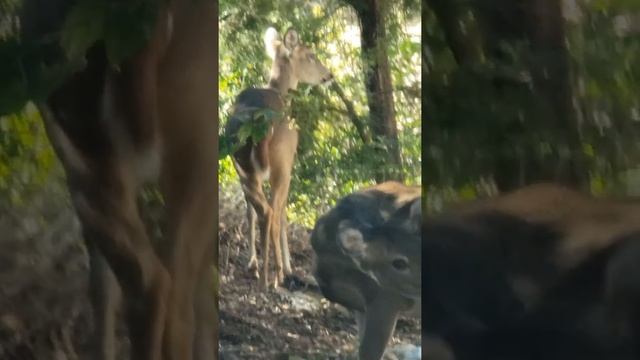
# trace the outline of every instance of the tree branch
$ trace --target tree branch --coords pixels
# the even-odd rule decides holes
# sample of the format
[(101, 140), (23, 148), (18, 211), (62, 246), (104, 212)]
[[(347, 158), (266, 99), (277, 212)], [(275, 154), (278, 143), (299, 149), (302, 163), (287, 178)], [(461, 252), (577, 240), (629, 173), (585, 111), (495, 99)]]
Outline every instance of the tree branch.
[(367, 131), (365, 123), (358, 115), (356, 112), (352, 102), (347, 98), (342, 89), (338, 83), (334, 81), (330, 87), (336, 93), (343, 103), (346, 109), (346, 114), (351, 121), (355, 127), (363, 143), (368, 144), (371, 142), (371, 135)]

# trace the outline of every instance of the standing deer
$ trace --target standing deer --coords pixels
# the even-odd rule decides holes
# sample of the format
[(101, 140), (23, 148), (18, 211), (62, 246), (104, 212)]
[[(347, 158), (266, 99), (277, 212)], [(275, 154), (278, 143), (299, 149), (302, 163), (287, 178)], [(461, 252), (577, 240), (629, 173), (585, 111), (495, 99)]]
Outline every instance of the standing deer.
[[(247, 217), (249, 228), (249, 239), (250, 253), (248, 268), (255, 271), (255, 275), (259, 277), (255, 243), (256, 212), (258, 216), (262, 246), (263, 268), (261, 281), (264, 288), (269, 287), (269, 247), (272, 242), (276, 261), (276, 276), (274, 280), (274, 288), (284, 280), (284, 273), (291, 274), (290, 256), (286, 234), (286, 207), (292, 170), (298, 143), (298, 131), (294, 128), (293, 120), (286, 118), (271, 125), (266, 137), (256, 142), (249, 138), (232, 156), (235, 168), (238, 173), (247, 204)], [(283, 113), (289, 106), (286, 97), (289, 90), (295, 90), (300, 82), (312, 85), (317, 85), (329, 82), (333, 77), (332, 73), (319, 61), (312, 50), (300, 42), (297, 32), (292, 29), (287, 29), (283, 41), (279, 40), (278, 32), (273, 28), (269, 28), (265, 34), (264, 40), (267, 52), (273, 61), (269, 83), (266, 88), (250, 88), (243, 91), (237, 96), (232, 114), (227, 124), (225, 131), (228, 136), (235, 137), (242, 126), (252, 116), (245, 116), (258, 110), (267, 109)], [(263, 182), (268, 179), (270, 186), (271, 196), (269, 202), (263, 191)]]
[[(157, 2), (159, 13), (149, 41), (116, 69), (109, 65), (103, 41), (95, 43), (86, 54), (86, 66), (72, 75), (39, 106), (49, 138), (66, 172), (68, 187), (89, 250), (91, 277), (90, 290), (95, 314), (97, 350), (92, 359), (115, 360), (114, 324), (121, 288), (134, 359), (164, 360), (217, 359), (217, 312), (211, 267), (216, 260), (217, 159), (216, 122), (217, 1), (170, 0)], [(167, 256), (162, 258), (153, 247), (140, 216), (136, 198), (141, 185), (148, 181), (159, 181), (166, 204), (168, 223)], [(34, 40), (61, 27), (66, 15), (75, 2), (66, 0), (26, 0), (22, 10), (22, 38)]]
[(421, 316), (421, 237), (420, 233), (421, 213), (421, 189), (417, 187), (408, 187), (396, 182), (387, 182), (344, 197), (337, 206), (318, 220), (311, 235), (311, 243), (315, 253), (315, 265), (314, 274), (324, 296), (331, 301), (336, 302), (355, 312), (360, 342), (359, 357), (364, 360), (378, 360), (382, 358), (387, 344), (392, 335), (399, 315)]

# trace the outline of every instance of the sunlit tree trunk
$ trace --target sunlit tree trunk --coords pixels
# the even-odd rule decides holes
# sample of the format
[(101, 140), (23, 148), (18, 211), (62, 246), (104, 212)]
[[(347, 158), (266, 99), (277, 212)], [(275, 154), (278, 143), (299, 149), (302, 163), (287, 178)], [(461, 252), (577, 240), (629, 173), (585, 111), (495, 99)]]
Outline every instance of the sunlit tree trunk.
[(361, 39), (363, 66), (365, 70), (365, 83), (369, 108), (371, 133), (376, 141), (381, 141), (385, 146), (386, 150), (377, 150), (377, 158), (381, 160), (381, 164), (377, 168), (375, 176), (378, 182), (391, 179), (402, 180), (402, 161), (399, 143), (394, 104), (392, 80), (388, 57), (388, 46), (386, 36), (385, 20), (386, 8), (389, 3), (384, 0), (346, 0), (356, 10), (361, 24)]

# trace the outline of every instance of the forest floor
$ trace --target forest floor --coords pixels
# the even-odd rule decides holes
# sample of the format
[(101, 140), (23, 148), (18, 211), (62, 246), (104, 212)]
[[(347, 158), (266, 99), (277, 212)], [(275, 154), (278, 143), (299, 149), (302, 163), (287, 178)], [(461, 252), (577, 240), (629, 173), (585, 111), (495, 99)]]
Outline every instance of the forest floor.
[[(0, 209), (0, 360), (71, 360), (92, 359), (89, 352), (92, 318), (87, 294), (88, 274), (88, 262), (77, 219), (65, 198), (43, 194), (42, 198), (26, 209)], [(248, 250), (244, 203), (236, 194), (232, 199), (221, 194), (220, 220), (220, 353), (222, 359), (353, 359), (357, 346), (355, 321), (351, 313), (338, 305), (327, 302), (313, 286), (306, 288), (299, 283), (266, 292), (260, 290), (257, 282), (246, 269)], [(309, 230), (292, 224), (289, 233), (294, 273), (311, 284), (312, 251), (309, 242)], [(418, 320), (402, 319), (398, 323), (392, 345), (408, 344), (397, 349), (406, 351), (410, 344), (420, 344), (420, 330)], [(126, 360), (129, 346), (125, 330), (120, 322), (118, 360)], [(397, 356), (399, 360), (409, 359), (405, 356)]]

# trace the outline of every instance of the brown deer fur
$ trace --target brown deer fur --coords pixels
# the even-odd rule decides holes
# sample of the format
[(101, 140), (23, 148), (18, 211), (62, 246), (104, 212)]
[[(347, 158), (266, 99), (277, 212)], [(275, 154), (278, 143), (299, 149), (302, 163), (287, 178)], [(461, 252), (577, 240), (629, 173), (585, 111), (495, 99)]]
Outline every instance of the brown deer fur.
[(530, 186), (495, 198), (459, 205), (439, 215), (428, 217), (423, 226), (423, 306), (426, 316), (422, 327), (426, 334), (440, 336), (450, 344), (457, 359), (602, 359), (606, 358), (627, 359), (637, 358), (640, 342), (640, 279), (633, 274), (640, 257), (640, 202), (633, 200), (598, 199), (551, 183)]
[[(217, 1), (172, 0), (160, 3), (161, 8), (150, 42), (115, 69), (108, 64), (104, 47), (100, 41), (88, 51), (86, 66), (53, 92), (46, 103), (39, 104), (50, 139), (65, 169), (71, 198), (80, 220), (91, 258), (91, 290), (95, 313), (97, 339), (95, 359), (115, 360), (114, 327), (120, 287), (122, 291), (134, 358), (150, 360), (217, 359), (217, 315), (211, 267), (216, 259), (217, 159), (216, 41)], [(145, 181), (159, 181), (166, 203), (168, 223), (167, 257), (161, 258), (152, 245), (140, 216), (135, 196)], [(42, 31), (59, 28), (71, 3), (65, 0), (44, 1), (28, 0), (22, 18), (24, 38), (38, 38)], [(46, 9), (61, 10), (47, 13)]]

